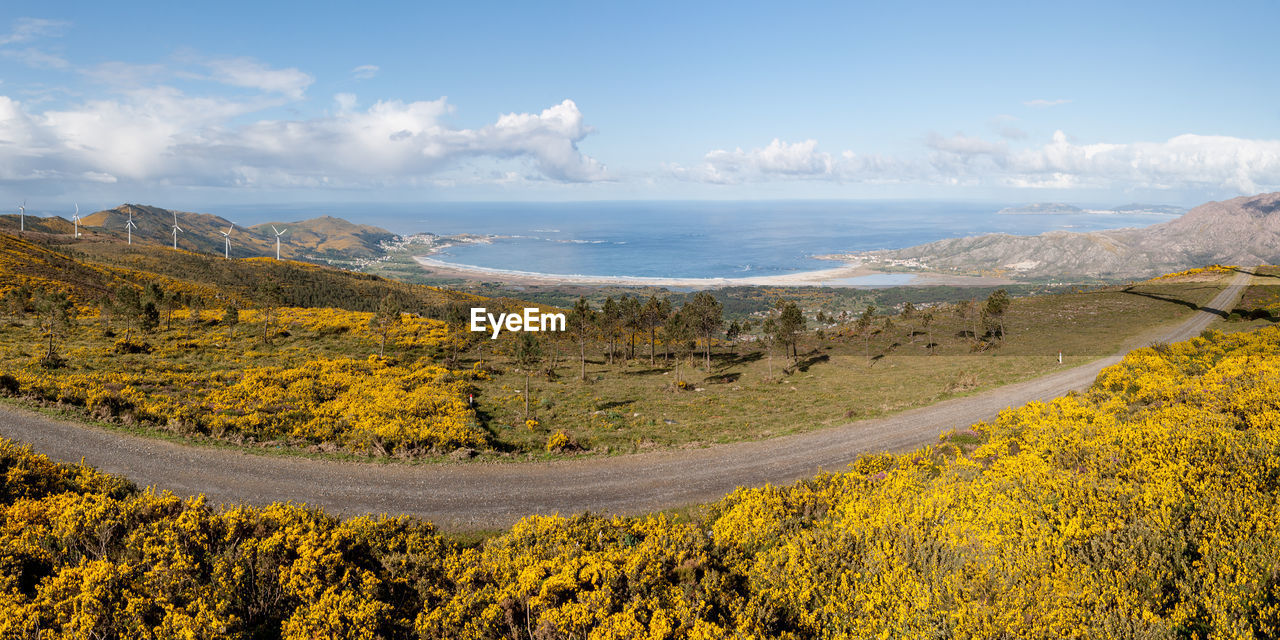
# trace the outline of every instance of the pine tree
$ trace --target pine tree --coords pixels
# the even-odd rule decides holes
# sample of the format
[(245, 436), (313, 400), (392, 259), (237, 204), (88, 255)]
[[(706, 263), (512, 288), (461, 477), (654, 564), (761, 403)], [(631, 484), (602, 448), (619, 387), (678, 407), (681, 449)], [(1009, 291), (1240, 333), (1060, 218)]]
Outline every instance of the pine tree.
[(56, 351), (56, 340), (70, 329), (72, 303), (66, 294), (60, 291), (42, 292), (36, 297), (34, 306), (39, 319), (40, 328), (47, 338), (47, 348), (45, 356), (41, 360), (41, 364), (47, 368), (55, 368), (61, 365), (63, 361)]
[(650, 363), (653, 367), (656, 362), (655, 354), (656, 346), (656, 329), (663, 325), (670, 313), (670, 304), (669, 299), (658, 300), (657, 296), (651, 296), (646, 302), (642, 310), (642, 316), (644, 324), (648, 329), (650, 338)]
[(685, 315), (692, 331), (703, 340), (705, 369), (710, 372), (710, 359), (711, 341), (716, 333), (723, 324), (722, 305), (708, 292), (700, 290), (693, 298), (681, 311)]
[(534, 332), (519, 332), (512, 343), (512, 358), (521, 369), (525, 375), (524, 394), (524, 419), (529, 420), (529, 407), (530, 379), (532, 370), (537, 363), (541, 361), (543, 354), (542, 346)]
[(400, 324), (402, 310), (399, 301), (391, 294), (387, 294), (381, 301), (377, 311), (371, 320), (371, 324), (378, 330), (380, 337), (380, 343), (379, 358), (385, 357), (385, 347), (389, 334)]
[(576, 339), (580, 348), (580, 358), (581, 368), (580, 379), (586, 381), (585, 356), (585, 345), (595, 321), (596, 314), (584, 297), (580, 297), (571, 310), (567, 318), (567, 329)]
[(999, 339), (1003, 341), (1005, 337), (1004, 316), (1011, 303), (1011, 299), (1007, 291), (1003, 289), (998, 289), (991, 293), (983, 307), (983, 315), (987, 320), (995, 325)]

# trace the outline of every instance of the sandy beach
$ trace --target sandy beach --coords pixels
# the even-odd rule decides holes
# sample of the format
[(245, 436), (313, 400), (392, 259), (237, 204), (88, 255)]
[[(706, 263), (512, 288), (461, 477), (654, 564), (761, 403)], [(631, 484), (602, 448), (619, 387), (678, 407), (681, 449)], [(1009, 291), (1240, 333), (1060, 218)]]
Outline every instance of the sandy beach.
[(415, 256), (414, 260), (433, 274), (442, 277), (502, 282), (511, 285), (608, 285), (674, 287), (699, 289), (738, 286), (827, 286), (870, 287), (926, 285), (986, 286), (1010, 282), (999, 278), (973, 277), (925, 273), (889, 273), (869, 268), (859, 262), (851, 261), (832, 268), (766, 276), (723, 278), (646, 277), (578, 274), (558, 274), (498, 269), (446, 262), (427, 256)]

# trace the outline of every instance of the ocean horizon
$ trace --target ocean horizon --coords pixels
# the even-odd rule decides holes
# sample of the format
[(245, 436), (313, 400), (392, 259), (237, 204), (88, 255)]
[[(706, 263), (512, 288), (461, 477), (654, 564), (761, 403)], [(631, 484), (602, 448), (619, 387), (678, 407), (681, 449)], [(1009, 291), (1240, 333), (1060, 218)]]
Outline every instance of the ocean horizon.
[(456, 244), (431, 255), (434, 259), (453, 264), (501, 271), (621, 277), (693, 278), (737, 278), (779, 275), (830, 268), (835, 264), (814, 257), (827, 254), (901, 248), (943, 239), (993, 233), (1028, 235), (1060, 230), (1081, 232), (1130, 227), (1142, 227), (1172, 219), (1173, 215), (1076, 213), (1024, 215), (997, 214), (1007, 203), (907, 201), (660, 201), (616, 202), (452, 202), (413, 204), (383, 204), (285, 205), (217, 207), (210, 212), (251, 223), (332, 215), (358, 223), (379, 226), (396, 233), (475, 234), (493, 237), (488, 242)]

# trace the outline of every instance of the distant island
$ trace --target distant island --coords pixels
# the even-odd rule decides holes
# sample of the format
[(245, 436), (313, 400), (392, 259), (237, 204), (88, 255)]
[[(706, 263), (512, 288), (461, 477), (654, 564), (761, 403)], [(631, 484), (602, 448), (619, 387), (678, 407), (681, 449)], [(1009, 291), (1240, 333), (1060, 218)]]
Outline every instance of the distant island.
[(1033, 204), (1019, 205), (1005, 208), (997, 211), (997, 215), (1044, 215), (1079, 214), (1085, 211), (1075, 206), (1063, 203), (1031, 203)]
[(997, 215), (1058, 215), (1081, 214), (1106, 215), (1160, 215), (1175, 216), (1187, 213), (1185, 208), (1175, 206), (1132, 203), (1118, 206), (1099, 209), (1087, 209), (1064, 203), (1033, 203), (1003, 208), (996, 212)]

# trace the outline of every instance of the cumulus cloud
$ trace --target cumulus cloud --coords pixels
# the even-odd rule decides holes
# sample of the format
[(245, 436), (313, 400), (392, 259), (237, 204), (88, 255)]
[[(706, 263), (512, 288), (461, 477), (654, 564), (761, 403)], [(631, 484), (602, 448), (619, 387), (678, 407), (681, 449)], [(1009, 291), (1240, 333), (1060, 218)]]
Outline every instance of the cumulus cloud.
[(251, 58), (234, 58), (210, 60), (204, 64), (210, 71), (214, 80), (228, 85), (259, 90), (283, 95), (295, 100), (303, 97), (306, 89), (314, 80), (311, 76), (295, 68), (273, 69)]
[(693, 167), (667, 166), (669, 173), (681, 179), (723, 184), (774, 180), (805, 179), (844, 182), (906, 182), (927, 184), (972, 185), (1067, 189), (1079, 187), (1224, 190), (1245, 194), (1280, 189), (1280, 140), (1260, 140), (1188, 134), (1160, 142), (1107, 143), (1076, 143), (1060, 130), (1045, 144), (1012, 150), (1007, 143), (959, 134), (947, 137), (931, 133), (925, 140), (926, 155), (918, 158), (860, 156), (848, 150), (836, 156), (818, 151), (814, 140), (791, 144), (776, 140), (764, 148), (710, 151), (703, 164)]
[(706, 163), (720, 172), (739, 174), (752, 173), (798, 176), (812, 176), (825, 175), (831, 172), (833, 163), (830, 154), (816, 151), (817, 141), (812, 139), (796, 143), (787, 143), (775, 138), (767, 147), (744, 151), (739, 147), (733, 151), (715, 150), (706, 154)]
[(370, 79), (376, 76), (380, 69), (377, 65), (360, 65), (351, 70), (351, 74), (354, 79)]
[(1045, 99), (1035, 99), (1022, 102), (1025, 106), (1035, 108), (1044, 108), (1062, 105), (1072, 102), (1070, 99), (1060, 99), (1049, 100)]
[(668, 163), (664, 168), (668, 174), (678, 179), (719, 184), (735, 184), (776, 180), (897, 181), (902, 173), (910, 168), (903, 163), (886, 157), (860, 155), (850, 151), (844, 151), (837, 155), (818, 150), (816, 139), (792, 143), (775, 138), (768, 146), (752, 149), (714, 150), (707, 153), (702, 164), (691, 167)]
[(1064, 132), (1057, 130), (1048, 144), (1009, 155), (1008, 170), (1012, 178), (1033, 182), (1038, 179), (1062, 180), (1058, 176), (1073, 176), (1076, 184), (1131, 185), (1162, 189), (1183, 188), (1188, 186), (1226, 189), (1245, 194), (1280, 188), (1280, 140), (1260, 140), (1221, 136), (1183, 134), (1162, 142), (1110, 143), (1077, 144), (1070, 141)]
[[(97, 99), (57, 109), (37, 111), (8, 96), (0, 96), (0, 181), (45, 180), (142, 181), (177, 185), (281, 187), (300, 186), (361, 186), (424, 183), (436, 174), (472, 159), (507, 159), (526, 162), (539, 178), (562, 181), (590, 181), (606, 179), (605, 167), (579, 151), (577, 144), (593, 131), (574, 102), (569, 99), (536, 113), (510, 113), (485, 126), (472, 129), (451, 127), (444, 119), (454, 110), (445, 99), (411, 102), (379, 101), (364, 110), (357, 110), (355, 95), (337, 95), (338, 112), (308, 119), (266, 120), (236, 124), (274, 102), (268, 98), (237, 99), (189, 95), (171, 86), (124, 91), (113, 99)], [(236, 77), (247, 86), (289, 95), (305, 86), (309, 80)]]

